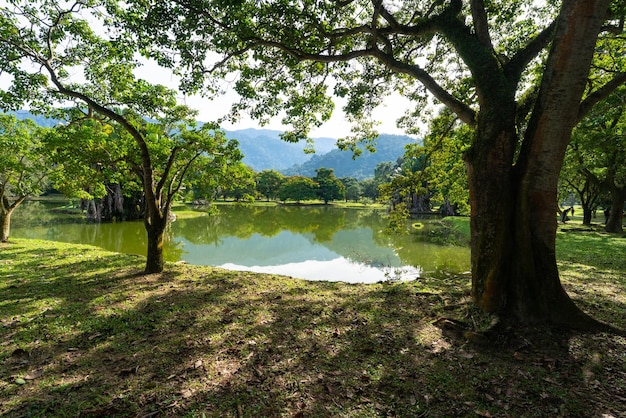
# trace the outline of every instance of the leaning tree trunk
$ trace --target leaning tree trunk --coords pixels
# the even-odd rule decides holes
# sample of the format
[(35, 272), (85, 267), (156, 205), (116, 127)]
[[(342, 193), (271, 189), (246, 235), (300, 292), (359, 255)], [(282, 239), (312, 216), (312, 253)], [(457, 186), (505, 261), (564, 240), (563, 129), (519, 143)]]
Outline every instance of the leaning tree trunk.
[(608, 6), (608, 0), (587, 1), (574, 0), (564, 3), (540, 89), (517, 162), (513, 167), (516, 140), (514, 100), (482, 103), (478, 117), (475, 142), (466, 157), (470, 190), (472, 241), (472, 271), (473, 295), (478, 305), (485, 311), (498, 313), (508, 318), (526, 323), (550, 322), (581, 328), (595, 327), (597, 323), (579, 310), (566, 294), (560, 282), (556, 259), (556, 245), (557, 184), (566, 149), (575, 122), (597, 35)]

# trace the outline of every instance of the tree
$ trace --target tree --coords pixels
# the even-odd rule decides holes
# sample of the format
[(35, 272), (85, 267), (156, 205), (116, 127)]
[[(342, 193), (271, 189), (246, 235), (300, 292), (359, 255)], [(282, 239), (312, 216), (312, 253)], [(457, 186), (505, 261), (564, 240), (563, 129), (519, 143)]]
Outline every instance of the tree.
[(255, 174), (253, 170), (241, 162), (227, 166), (225, 176), (229, 181), (224, 183), (221, 187), (222, 194), (226, 197), (232, 197), (238, 202), (242, 200), (254, 202), (254, 198), (256, 185), (255, 178)]
[(265, 196), (268, 201), (277, 197), (279, 189), (282, 184), (284, 180), (284, 176), (276, 170), (264, 170), (257, 174), (256, 179), (256, 189), (261, 195)]
[(278, 196), (281, 201), (293, 200), (299, 203), (304, 200), (311, 200), (316, 198), (317, 194), (318, 184), (310, 178), (302, 176), (294, 176), (292, 177), (288, 177), (282, 185), (279, 191)]
[(45, 128), (38, 127), (30, 120), (18, 121), (14, 116), (2, 114), (0, 118), (0, 242), (7, 242), (10, 235), (11, 217), (15, 210), (30, 196), (40, 194), (49, 170), (45, 155), (42, 151), (41, 140), (45, 133)]
[(444, 216), (468, 213), (468, 204), (469, 196), (465, 166), (461, 157), (471, 141), (471, 130), (465, 125), (460, 125), (454, 115), (445, 108), (441, 113), (430, 122), (428, 134), (424, 137), (423, 144), (411, 144), (407, 146), (403, 157), (398, 160), (394, 173), (382, 188), (385, 196), (395, 204), (404, 201), (407, 205), (409, 212), (430, 212), (433, 206), (439, 205), (439, 213)]
[(361, 195), (366, 198), (370, 199), (375, 202), (379, 197), (379, 189), (378, 191), (379, 183), (374, 179), (366, 179), (361, 181), (360, 185), (361, 187)]
[(50, 180), (53, 186), (67, 197), (81, 199), (81, 205), (86, 211), (87, 220), (98, 222), (105, 220), (123, 220), (128, 218), (124, 211), (124, 195), (136, 194), (141, 191), (141, 184), (131, 174), (127, 156), (133, 152), (133, 141), (124, 141), (115, 134), (113, 126), (96, 119), (78, 119), (71, 123), (62, 123), (49, 130), (43, 141), (44, 146), (50, 162), (56, 168), (50, 176)]
[(580, 201), (583, 212), (583, 225), (591, 225), (593, 214), (597, 209), (603, 194), (600, 183), (592, 171), (581, 165), (581, 155), (577, 146), (572, 142), (568, 148), (561, 172), (561, 176), (559, 182), (559, 200), (561, 201), (575, 193)]
[[(154, 57), (185, 71), (183, 87), (192, 89), (201, 83), (211, 93), (224, 74), (240, 70), (236, 89), (243, 99), (234, 111), (249, 110), (252, 115), (274, 116), (285, 110), (284, 122), (293, 126), (289, 139), (307, 137), (309, 127), (326, 121), (332, 108), (329, 92), (347, 98), (347, 116), (355, 121), (355, 136), (373, 138), (370, 112), (391, 89), (414, 99), (416, 108), (403, 122), (408, 127), (422, 112), (427, 92), (472, 129), (471, 145), (464, 155), (467, 167), (471, 209), (472, 293), (480, 309), (523, 323), (548, 322), (583, 328), (600, 326), (577, 308), (561, 287), (555, 253), (558, 176), (573, 126), (601, 99), (626, 80), (621, 62), (624, 48), (623, 26), (624, 2), (615, 0), (574, 0), (537, 5), (530, 1), (427, 1), (395, 2), (362, 0), (344, 1), (247, 1), (229, 2), (207, 0), (191, 2), (170, 1), (134, 2), (130, 22)], [(615, 58), (590, 70), (595, 52)], [(214, 60), (207, 60), (206, 45), (210, 43), (221, 56)], [(166, 28), (167, 36), (155, 28)]]
[(144, 223), (148, 238), (145, 273), (157, 273), (163, 270), (163, 240), (173, 200), (182, 186), (186, 174), (192, 165), (204, 152), (225, 163), (230, 157), (241, 158), (239, 153), (221, 152), (236, 150), (236, 144), (228, 144), (222, 132), (212, 125), (205, 125), (199, 129), (193, 128), (195, 112), (176, 103), (177, 91), (136, 78), (133, 71), (139, 66), (135, 55), (138, 46), (122, 33), (111, 28), (108, 39), (97, 35), (91, 28), (109, 23), (102, 7), (95, 3), (78, 1), (66, 3), (34, 1), (14, 1), (10, 6), (0, 9), (0, 72), (12, 77), (10, 87), (2, 92), (3, 105), (15, 108), (28, 103), (33, 110), (51, 113), (53, 104), (61, 104), (66, 108), (76, 104), (70, 114), (74, 119), (78, 113), (81, 118), (102, 118), (104, 122), (116, 125), (118, 135), (133, 139), (136, 151), (132, 158), (132, 168), (141, 180), (145, 209)]
[(581, 131), (577, 129), (574, 134), (573, 138), (568, 147), (563, 164), (559, 181), (558, 197), (561, 202), (566, 201), (571, 198), (572, 194), (576, 195), (581, 204), (583, 212), (583, 225), (591, 225), (593, 214), (597, 209), (601, 201), (605, 198), (606, 194), (603, 190), (601, 181), (599, 178), (600, 172), (604, 169), (594, 165), (594, 148), (586, 146), (585, 135), (581, 135)]
[(327, 202), (339, 199), (343, 199), (345, 195), (345, 187), (342, 182), (338, 179), (336, 177), (333, 169), (322, 168), (316, 169), (316, 176), (312, 179), (318, 184), (317, 197), (324, 201), (324, 205), (329, 203)]
[(345, 188), (345, 198), (346, 202), (350, 201), (357, 202), (361, 196), (362, 192), (362, 187), (360, 182), (356, 178), (350, 177), (345, 177), (340, 179)]
[[(611, 214), (606, 225), (607, 232), (622, 232), (622, 215), (626, 198), (626, 87), (622, 86), (601, 102), (583, 119), (574, 132), (572, 141), (569, 146), (566, 161), (564, 169), (571, 168), (563, 173), (567, 176), (565, 180), (577, 191), (583, 203), (584, 212), (584, 223), (590, 223), (591, 217), (591, 210), (595, 209), (599, 198), (603, 191), (611, 196)], [(577, 178), (581, 179), (575, 184)]]

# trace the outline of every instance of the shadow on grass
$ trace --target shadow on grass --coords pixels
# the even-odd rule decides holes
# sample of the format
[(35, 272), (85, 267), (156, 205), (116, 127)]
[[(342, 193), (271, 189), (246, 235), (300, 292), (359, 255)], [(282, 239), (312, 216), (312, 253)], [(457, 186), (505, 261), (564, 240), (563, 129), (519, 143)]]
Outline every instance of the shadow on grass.
[(620, 415), (625, 413), (626, 377), (623, 339), (604, 335), (579, 335), (550, 330), (518, 330), (495, 341), (470, 341), (455, 332), (445, 332), (432, 324), (443, 315), (454, 315), (468, 322), (485, 320), (464, 303), (454, 304), (449, 295), (456, 294), (456, 302), (464, 302), (467, 278), (448, 277), (437, 281), (359, 285), (301, 281), (282, 277), (169, 264), (166, 274), (140, 275), (142, 258), (103, 252), (87, 247), (40, 243), (34, 248), (21, 242), (0, 248), (0, 307), (2, 311), (0, 413), (6, 416), (231, 416), (235, 417), (314, 416), (581, 416)]

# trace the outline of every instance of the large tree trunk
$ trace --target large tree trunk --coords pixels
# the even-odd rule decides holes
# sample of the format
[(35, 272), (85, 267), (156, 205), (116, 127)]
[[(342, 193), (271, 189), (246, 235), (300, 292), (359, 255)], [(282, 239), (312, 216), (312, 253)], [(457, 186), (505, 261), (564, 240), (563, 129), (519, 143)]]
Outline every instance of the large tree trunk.
[(581, 328), (590, 328), (597, 324), (574, 305), (561, 286), (556, 261), (555, 246), (557, 223), (557, 184), (566, 149), (577, 114), (597, 35), (608, 5), (608, 0), (577, 0), (563, 3), (562, 11), (537, 100), (530, 119), (517, 163), (512, 167), (516, 142), (514, 101), (482, 104), (477, 124), (475, 143), (467, 155), (471, 207), (473, 296), (482, 310), (498, 313), (512, 319), (526, 323), (550, 322)]

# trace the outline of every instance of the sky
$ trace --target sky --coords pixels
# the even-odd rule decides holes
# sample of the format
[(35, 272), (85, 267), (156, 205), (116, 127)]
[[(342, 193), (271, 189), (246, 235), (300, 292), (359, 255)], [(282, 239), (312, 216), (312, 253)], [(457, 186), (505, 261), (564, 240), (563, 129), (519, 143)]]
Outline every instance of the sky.
[[(238, 96), (232, 89), (226, 88), (226, 94), (213, 99), (197, 96), (179, 96), (179, 102), (199, 111), (198, 120), (204, 122), (212, 121), (224, 115), (237, 100)], [(410, 101), (396, 93), (386, 99), (385, 103), (377, 108), (374, 113), (374, 118), (381, 123), (377, 127), (379, 133), (404, 135), (404, 131), (396, 127), (396, 121), (411, 105)], [(351, 134), (350, 124), (345, 118), (341, 108), (343, 103), (336, 100), (332, 118), (320, 127), (311, 130), (310, 137), (320, 137), (341, 138)], [(179, 80), (168, 70), (160, 67), (154, 62), (145, 62), (143, 66), (136, 72), (137, 76), (151, 82), (160, 84), (176, 89)], [(222, 129), (233, 130), (250, 128), (269, 129), (283, 131), (289, 128), (282, 125), (279, 117), (272, 119), (268, 125), (260, 126), (259, 122), (245, 116), (235, 124), (227, 122), (221, 124)]]

